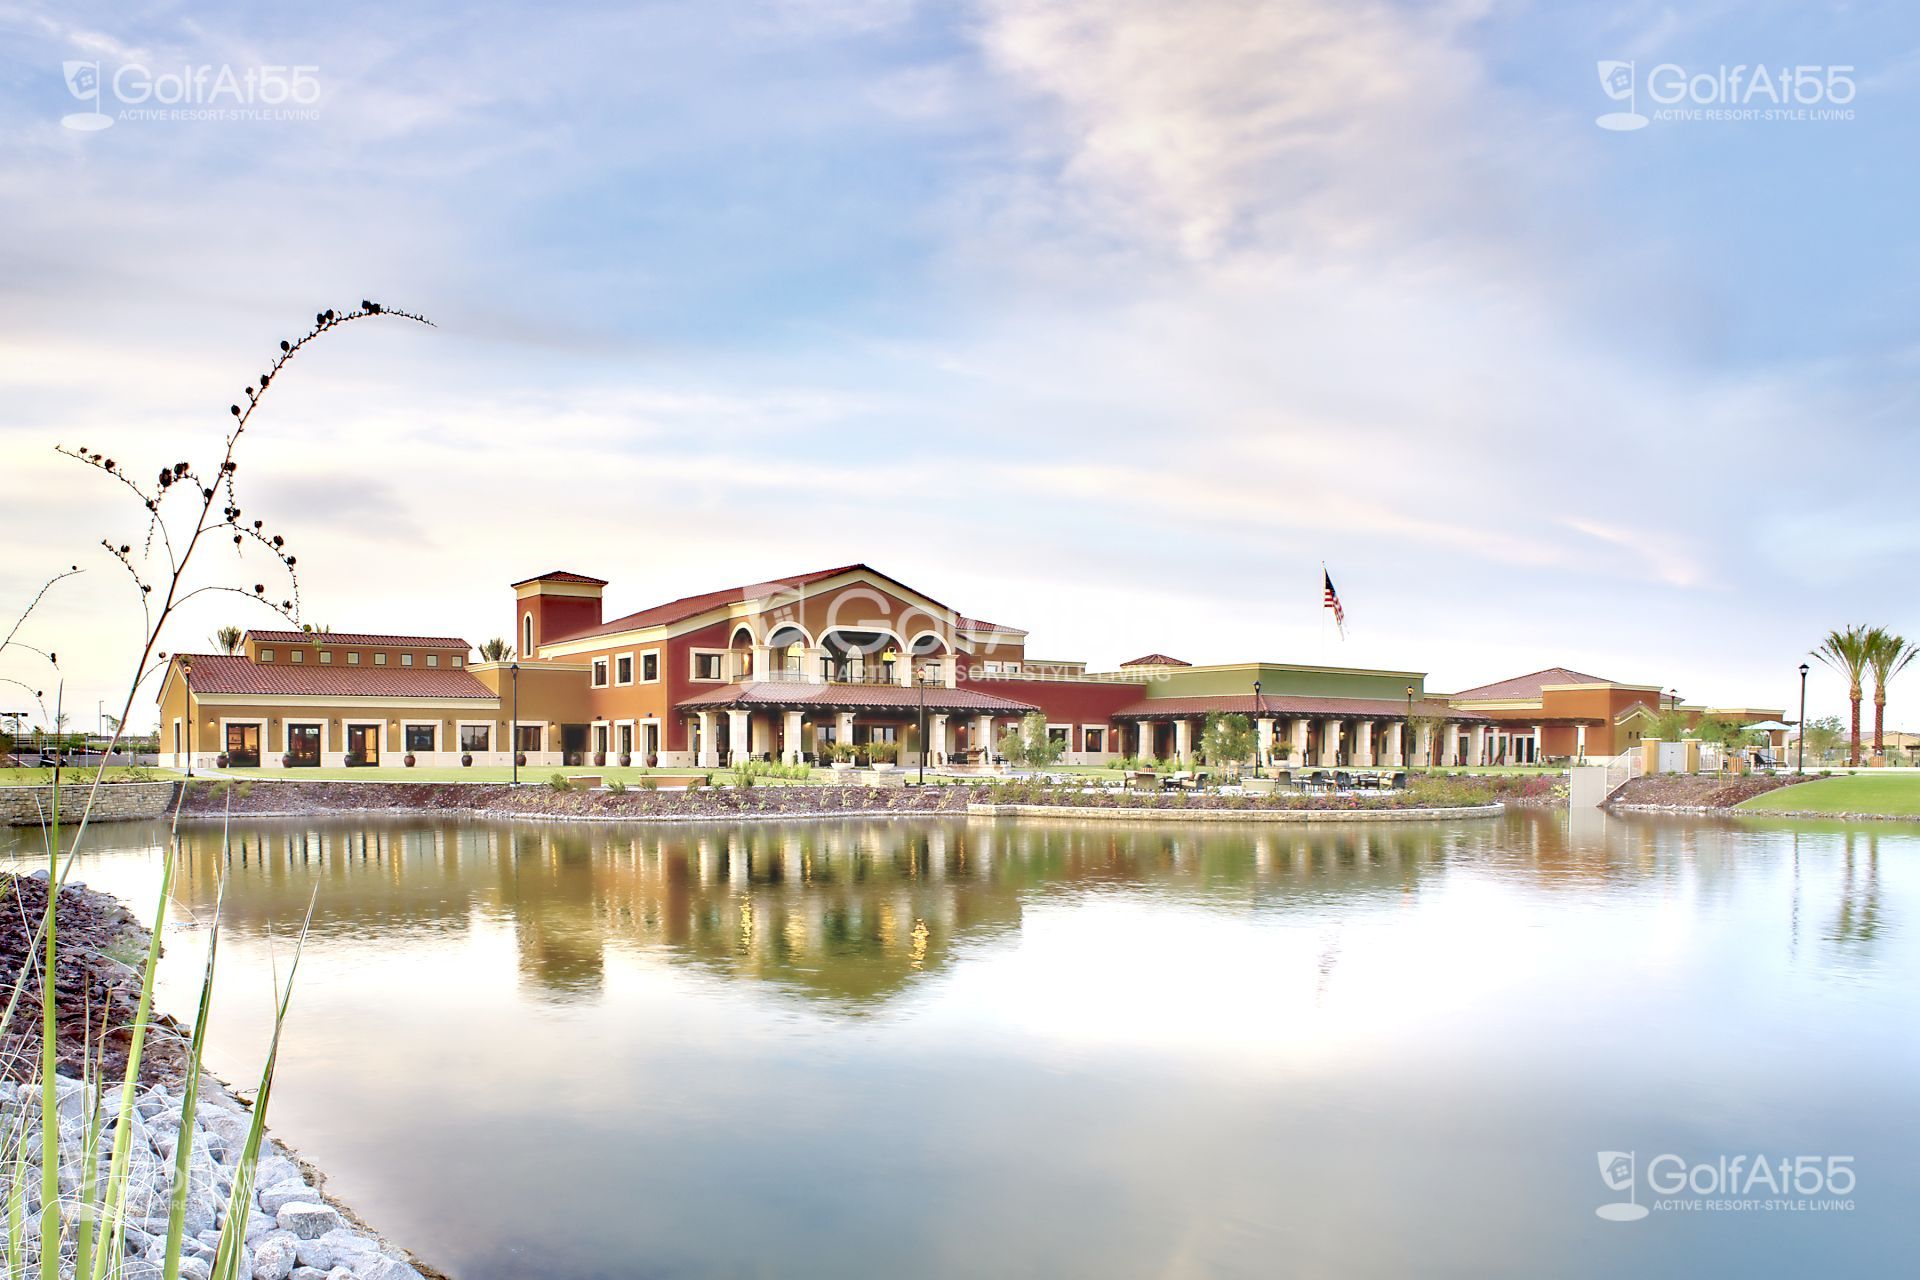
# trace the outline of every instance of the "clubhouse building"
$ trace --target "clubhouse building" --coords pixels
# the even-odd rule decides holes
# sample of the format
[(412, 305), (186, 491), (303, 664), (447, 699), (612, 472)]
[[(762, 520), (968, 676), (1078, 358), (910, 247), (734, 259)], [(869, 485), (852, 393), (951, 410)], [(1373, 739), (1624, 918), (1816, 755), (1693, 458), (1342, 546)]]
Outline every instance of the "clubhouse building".
[(1032, 712), (1042, 712), (1068, 763), (1100, 763), (1131, 756), (1192, 761), (1210, 712), (1243, 713), (1254, 727), (1261, 761), (1319, 765), (1476, 764), (1624, 751), (1613, 701), (1649, 693), (1553, 669), (1529, 696), (1525, 677), (1450, 697), (1426, 693), (1423, 673), (1250, 662), (1200, 667), (1154, 652), (1107, 671), (1029, 656), (1026, 630), (969, 615), (861, 563), (676, 599), (608, 619), (601, 603), (606, 581), (562, 570), (514, 583), (514, 660), (476, 662), (462, 637), (249, 630), (238, 653), (175, 655), (159, 689), (161, 763), (209, 768), (223, 755), (235, 767), (507, 765), (518, 752), (528, 766), (629, 764), (713, 768), (748, 759), (800, 762), (820, 758), (842, 744), (892, 743), (902, 764), (930, 766), (963, 769), (991, 763), (998, 738)]

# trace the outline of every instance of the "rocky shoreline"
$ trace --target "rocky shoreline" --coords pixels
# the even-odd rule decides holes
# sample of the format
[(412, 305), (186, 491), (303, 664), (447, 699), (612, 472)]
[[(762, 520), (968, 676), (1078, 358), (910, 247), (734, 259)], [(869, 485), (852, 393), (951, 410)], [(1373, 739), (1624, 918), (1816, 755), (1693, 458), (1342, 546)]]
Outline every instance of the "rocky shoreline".
[(1797, 777), (1763, 775), (1734, 778), (1677, 775), (1650, 775), (1632, 779), (1619, 789), (1607, 806), (1610, 811), (1680, 814), (1723, 814), (1746, 800), (1803, 780)]
[[(323, 1191), (324, 1178), (269, 1134), (261, 1144), (244, 1234), (248, 1255), (240, 1272), (257, 1280), (416, 1280), (441, 1274), (388, 1244)], [(122, 1280), (160, 1280), (184, 1098), (185, 1028), (156, 1012), (150, 1024), (132, 1108), (121, 1235), (127, 1263)], [(61, 940), (55, 992), (63, 1030), (59, 1051), (62, 1067), (77, 1072), (87, 1008), (97, 1029), (103, 1017), (121, 1028), (133, 1021), (140, 985), (140, 972), (120, 957), (145, 950), (149, 935), (120, 902), (107, 895), (73, 884), (61, 887), (55, 913)], [(251, 1120), (250, 1105), (211, 1075), (203, 1074), (194, 1114), (180, 1278), (203, 1280), (209, 1275)], [(0, 1083), (0, 1139), (9, 1157), (0, 1163), (0, 1203), (11, 1202), (14, 1152), (24, 1146), (28, 1159), (22, 1192), (27, 1223), (36, 1222), (40, 1204), (40, 1086), (27, 1078), (35, 1063), (40, 1007), (38, 990), (30, 985), (17, 1010)], [(77, 1198), (88, 1121), (97, 1100), (102, 1124), (96, 1185), (104, 1185), (122, 1098), (128, 1036), (123, 1032), (105, 1037), (105, 1076), (117, 1082), (99, 1091), (63, 1071), (56, 1083), (62, 1198)], [(0, 879), (14, 933), (30, 933), (45, 905), (46, 872)], [(0, 976), (10, 991), (25, 947), (19, 937), (0, 954)], [(61, 1275), (73, 1276), (72, 1241), (68, 1242)], [(22, 1241), (31, 1252), (37, 1234), (30, 1224)]]

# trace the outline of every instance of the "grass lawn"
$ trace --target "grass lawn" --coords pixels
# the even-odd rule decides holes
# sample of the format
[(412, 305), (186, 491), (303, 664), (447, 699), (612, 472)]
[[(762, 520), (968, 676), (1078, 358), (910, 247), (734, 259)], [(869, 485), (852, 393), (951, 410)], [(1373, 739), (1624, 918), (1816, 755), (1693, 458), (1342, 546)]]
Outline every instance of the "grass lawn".
[[(44, 768), (0, 768), (0, 785), (47, 785), (53, 781), (52, 770)], [(108, 780), (130, 776), (157, 781), (167, 780), (179, 776), (176, 772), (160, 769), (117, 766), (107, 768), (106, 775)], [(78, 767), (62, 770), (62, 785), (92, 783), (96, 767)]]
[(1737, 806), (1738, 810), (1750, 812), (1803, 812), (1873, 814), (1902, 817), (1920, 817), (1920, 775), (1908, 774), (1875, 775), (1855, 774), (1814, 780), (1784, 787), (1750, 799)]

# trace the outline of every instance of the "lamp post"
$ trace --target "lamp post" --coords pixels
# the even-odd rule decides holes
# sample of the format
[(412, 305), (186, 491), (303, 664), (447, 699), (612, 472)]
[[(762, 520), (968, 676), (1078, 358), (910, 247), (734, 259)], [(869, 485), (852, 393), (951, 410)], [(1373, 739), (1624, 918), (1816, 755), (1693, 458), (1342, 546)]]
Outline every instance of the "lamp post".
[(1406, 721), (1403, 728), (1402, 749), (1402, 764), (1404, 769), (1411, 769), (1411, 741), (1413, 734), (1413, 703), (1415, 688), (1410, 684), (1406, 687), (1407, 709)]
[(919, 705), (919, 774), (918, 785), (925, 787), (925, 765), (928, 752), (926, 707), (925, 700), (926, 680), (922, 677), (916, 679)]
[(510, 671), (512, 702), (512, 722), (509, 726), (509, 742), (511, 769), (511, 785), (517, 786), (518, 754), (517, 742), (518, 732), (518, 688), (517, 681), (519, 666), (516, 660), (510, 663)]
[(1253, 689), (1255, 705), (1256, 751), (1256, 777), (1266, 762), (1261, 758), (1259, 747), (1258, 728), (1259, 721), (1264, 718), (1264, 708), (1262, 700), (1262, 682), (1257, 679), (1253, 682)]
[(1810, 669), (1809, 665), (1803, 662), (1799, 667), (1800, 681), (1799, 735), (1797, 753), (1796, 773), (1804, 775), (1804, 757), (1806, 722), (1806, 691), (1807, 679)]
[(187, 747), (186, 778), (192, 779), (192, 760), (194, 743), (193, 706), (193, 697), (191, 685), (191, 674), (192, 666), (191, 659), (183, 657), (181, 662), (183, 678), (186, 695), (187, 719)]

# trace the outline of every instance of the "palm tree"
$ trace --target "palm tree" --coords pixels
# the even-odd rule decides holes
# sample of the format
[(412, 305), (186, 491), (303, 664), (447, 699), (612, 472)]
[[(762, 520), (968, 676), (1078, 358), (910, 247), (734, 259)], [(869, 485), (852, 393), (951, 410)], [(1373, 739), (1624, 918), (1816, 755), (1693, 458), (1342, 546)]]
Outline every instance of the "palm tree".
[(1848, 678), (1851, 713), (1849, 765), (1855, 768), (1859, 763), (1861, 739), (1861, 708), (1863, 697), (1863, 679), (1869, 663), (1869, 629), (1863, 626), (1849, 626), (1843, 631), (1832, 631), (1812, 653), (1817, 659)]
[(1887, 687), (1891, 680), (1920, 654), (1920, 650), (1899, 635), (1881, 627), (1874, 627), (1867, 634), (1867, 662), (1874, 678), (1874, 713), (1873, 756), (1884, 758), (1884, 722)]
[(494, 662), (510, 660), (514, 655), (514, 649), (501, 638), (496, 636), (483, 643), (479, 650), (481, 658), (485, 661)]
[(229, 655), (238, 654), (241, 650), (244, 633), (242, 629), (236, 626), (221, 626), (211, 638), (212, 643), (220, 653)]

